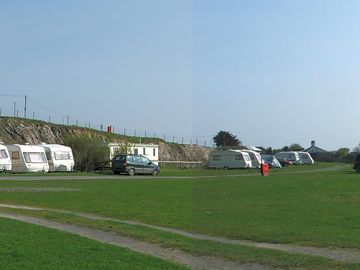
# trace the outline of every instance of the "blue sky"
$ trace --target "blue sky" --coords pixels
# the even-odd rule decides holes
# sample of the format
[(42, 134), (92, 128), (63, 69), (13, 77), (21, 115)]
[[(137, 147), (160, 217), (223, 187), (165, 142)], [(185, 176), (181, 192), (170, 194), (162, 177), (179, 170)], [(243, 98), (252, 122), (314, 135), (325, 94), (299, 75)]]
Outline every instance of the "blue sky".
[(360, 101), (360, 58), (359, 1), (313, 0), (309, 1), (261, 0), (235, 1), (196, 0), (68, 1), (0, 1), (0, 96), (1, 115), (13, 115), (14, 101), (21, 117), (23, 113), (23, 95), (28, 95), (28, 116), (46, 120), (63, 123), (68, 115), (71, 122), (98, 128), (102, 125), (114, 125), (116, 132), (130, 134), (166, 136), (168, 140), (192, 139), (202, 144), (221, 130), (227, 130), (236, 135), (246, 145), (281, 147), (295, 143), (308, 147), (311, 140), (316, 140), (318, 146), (330, 150), (346, 147), (353, 148), (360, 142), (360, 129), (356, 109)]

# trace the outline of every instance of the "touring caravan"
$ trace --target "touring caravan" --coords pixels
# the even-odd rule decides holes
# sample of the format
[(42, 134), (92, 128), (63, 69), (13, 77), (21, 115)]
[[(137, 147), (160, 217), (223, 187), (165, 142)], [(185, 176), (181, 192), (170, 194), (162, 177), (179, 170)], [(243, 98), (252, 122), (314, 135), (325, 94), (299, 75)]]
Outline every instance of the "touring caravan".
[(252, 166), (250, 157), (248, 153), (238, 150), (233, 150), (229, 149), (231, 150), (216, 150), (210, 153), (209, 156), (208, 168), (221, 168), (226, 169), (245, 168), (249, 168)]
[(69, 172), (73, 171), (74, 167), (74, 160), (72, 150), (70, 147), (62, 145), (56, 144), (47, 144), (43, 143), (39, 146), (42, 146), (44, 148), (46, 155), (47, 160), (49, 164), (49, 172)]
[(0, 142), (0, 172), (3, 172), (10, 171), (12, 167), (12, 165), (9, 153), (7, 147)]
[(7, 146), (12, 163), (12, 167), (11, 172), (48, 172), (49, 166), (46, 157), (44, 148), (40, 146), (36, 145), (26, 145), (15, 144), (11, 145), (7, 145)]
[(287, 152), (279, 152), (274, 155), (278, 160), (281, 164), (282, 161), (290, 161), (294, 164), (301, 164), (300, 159), (298, 153), (298, 152), (293, 151), (289, 151)]
[(260, 168), (260, 165), (263, 163), (262, 160), (261, 154), (255, 151), (249, 150), (242, 150), (240, 151), (245, 152), (249, 154), (252, 164), (252, 168)]
[(262, 159), (268, 164), (270, 168), (282, 168), (282, 166), (278, 160), (277, 160), (275, 156), (271, 155), (270, 155), (264, 154), (266, 155), (262, 155)]
[(313, 165), (314, 163), (314, 161), (309, 153), (305, 152), (297, 152), (299, 156), (299, 158), (302, 164), (308, 164)]

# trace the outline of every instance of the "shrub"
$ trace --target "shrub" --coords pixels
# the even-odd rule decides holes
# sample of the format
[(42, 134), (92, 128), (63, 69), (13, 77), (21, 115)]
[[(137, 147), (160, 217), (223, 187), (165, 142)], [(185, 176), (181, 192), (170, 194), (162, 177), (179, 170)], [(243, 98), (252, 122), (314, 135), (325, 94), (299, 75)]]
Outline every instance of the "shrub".
[(71, 147), (73, 152), (75, 164), (75, 171), (93, 171), (99, 168), (109, 164), (109, 149), (107, 145), (105, 145), (96, 139), (84, 136), (79, 137), (75, 136), (68, 136), (65, 140), (65, 144)]

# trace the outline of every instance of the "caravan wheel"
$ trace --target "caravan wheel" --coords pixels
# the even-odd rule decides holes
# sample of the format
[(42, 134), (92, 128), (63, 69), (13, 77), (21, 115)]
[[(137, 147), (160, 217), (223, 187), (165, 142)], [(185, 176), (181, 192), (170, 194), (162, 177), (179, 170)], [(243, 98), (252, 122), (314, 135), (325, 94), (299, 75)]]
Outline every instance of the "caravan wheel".
[(226, 166), (225, 165), (223, 169), (226, 170), (228, 170), (230, 168)]

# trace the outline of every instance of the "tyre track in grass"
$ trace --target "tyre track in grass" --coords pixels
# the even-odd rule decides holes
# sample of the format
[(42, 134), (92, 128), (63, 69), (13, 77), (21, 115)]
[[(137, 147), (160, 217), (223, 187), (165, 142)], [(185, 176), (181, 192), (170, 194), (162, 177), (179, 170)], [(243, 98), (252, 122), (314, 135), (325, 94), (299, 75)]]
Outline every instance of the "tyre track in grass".
[(0, 213), (0, 217), (11, 219), (27, 223), (29, 223), (74, 234), (101, 242), (129, 249), (133, 251), (167, 260), (173, 261), (191, 268), (195, 270), (209, 269), (210, 270), (270, 270), (271, 268), (254, 263), (242, 264), (220, 258), (208, 256), (196, 256), (179, 250), (162, 247), (158, 245), (149, 243), (132, 238), (119, 235), (113, 232), (109, 232), (95, 229), (87, 228), (69, 224), (64, 224), (40, 218), (37, 218), (15, 214), (8, 214)]
[(237, 240), (220, 237), (188, 232), (171, 228), (148, 224), (140, 222), (110, 218), (98, 215), (79, 212), (65, 210), (34, 207), (10, 204), (0, 204), (0, 207), (18, 209), (38, 211), (46, 211), (77, 215), (77, 216), (93, 220), (110, 221), (131, 225), (135, 225), (175, 234), (191, 238), (195, 240), (204, 240), (227, 244), (233, 244), (253, 247), (270, 249), (287, 252), (289, 253), (302, 255), (319, 256), (338, 261), (350, 263), (360, 263), (360, 250), (352, 248), (327, 248), (303, 246), (288, 244), (266, 243), (254, 242), (247, 240)]

